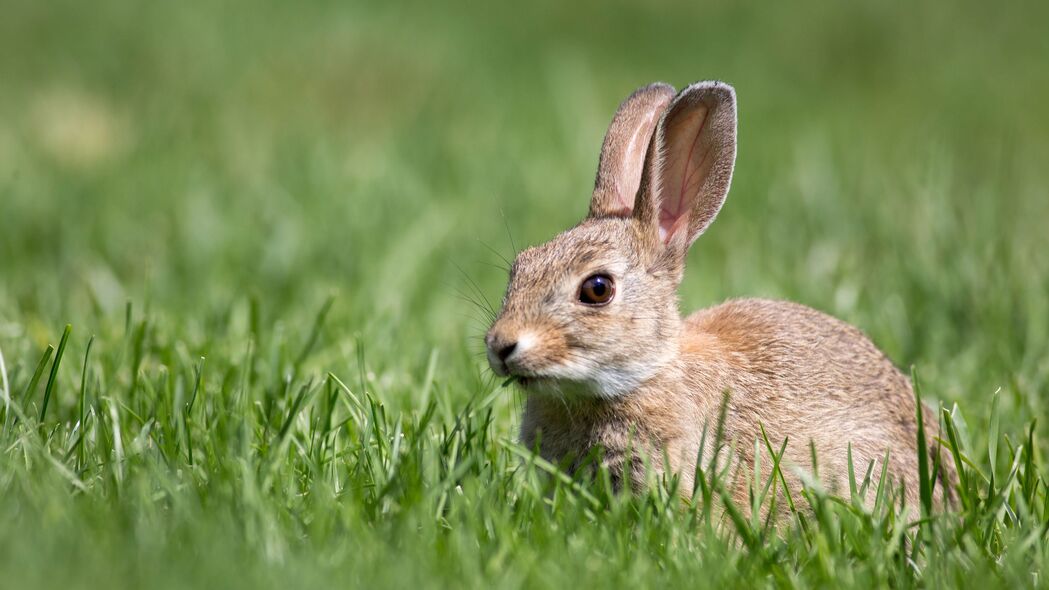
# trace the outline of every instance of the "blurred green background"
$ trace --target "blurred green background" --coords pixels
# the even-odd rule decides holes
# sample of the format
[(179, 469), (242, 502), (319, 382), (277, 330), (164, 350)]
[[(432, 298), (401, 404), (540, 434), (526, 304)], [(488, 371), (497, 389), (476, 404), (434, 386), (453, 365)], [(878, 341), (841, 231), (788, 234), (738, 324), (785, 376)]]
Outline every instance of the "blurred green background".
[[(901, 364), (920, 363), (929, 373), (969, 371), (955, 395), (986, 393), (1013, 374), (1045, 377), (1047, 265), (1045, 225), (1049, 218), (1049, 44), (1044, 3), (1010, 11), (987, 3), (738, 3), (548, 3), (476, 6), (452, 3), (218, 3), (26, 2), (6, 5), (0, 27), (0, 191), (3, 207), (1, 306), (9, 342), (20, 325), (89, 322), (132, 299), (198, 319), (250, 291), (275, 319), (334, 290), (347, 317), (454, 346), (478, 331), (462, 321), (458, 266), (496, 300), (505, 276), (483, 264), (511, 254), (510, 233), (518, 246), (539, 241), (577, 221), (585, 211), (603, 130), (618, 102), (636, 87), (658, 79), (680, 86), (698, 79), (721, 79), (736, 85), (740, 102), (740, 152), (734, 189), (719, 221), (696, 247), (682, 296), (686, 310), (738, 295), (788, 296), (862, 324)], [(1001, 359), (1010, 375), (977, 370)]]
[[(1, 1), (0, 16), (0, 346), (15, 385), (23, 389), (44, 345), (56, 342), (66, 322), (75, 325), (54, 411), (71, 413), (88, 335), (98, 334), (100, 351), (120, 340), (127, 300), (153, 322), (155, 335), (186, 359), (242, 356), (246, 314), (298, 345), (328, 296), (335, 299), (308, 370), (349, 374), (366, 350), (370, 375), (392, 407), (410, 408), (433, 351), (440, 351), (434, 382), (454, 400), (464, 401), (487, 385), (479, 338), (486, 326), (484, 312), (468, 300), (499, 302), (506, 277), (501, 258), (577, 223), (586, 210), (603, 131), (620, 100), (637, 87), (660, 79), (679, 87), (699, 79), (720, 79), (735, 85), (740, 102), (739, 155), (733, 188), (718, 220), (693, 249), (681, 297), (684, 312), (737, 296), (784, 297), (824, 310), (862, 327), (902, 367), (917, 366), (929, 398), (960, 404), (971, 418), (984, 419), (991, 394), (1001, 388), (1006, 423), (1015, 427), (1045, 413), (1049, 382), (1049, 3), (929, 2), (592, 2), (474, 3)], [(510, 399), (499, 415), (499, 430), (512, 438), (516, 403)], [(129, 378), (114, 372), (101, 385)]]

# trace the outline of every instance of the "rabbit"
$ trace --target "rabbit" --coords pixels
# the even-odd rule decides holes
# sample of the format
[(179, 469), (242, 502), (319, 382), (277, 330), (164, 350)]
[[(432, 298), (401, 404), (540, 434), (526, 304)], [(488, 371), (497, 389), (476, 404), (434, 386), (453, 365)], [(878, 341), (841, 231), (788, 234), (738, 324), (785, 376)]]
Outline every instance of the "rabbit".
[[(916, 402), (910, 380), (857, 328), (803, 305), (780, 300), (734, 299), (681, 318), (677, 294), (689, 246), (711, 225), (727, 197), (735, 163), (737, 119), (735, 89), (722, 82), (705, 80), (678, 91), (661, 82), (638, 89), (620, 105), (605, 136), (587, 218), (547, 243), (521, 251), (513, 262), (502, 307), (484, 338), (489, 365), (497, 375), (514, 378), (527, 395), (520, 430), (521, 442), (571, 473), (588, 464), (597, 451), (617, 488), (639, 491), (652, 474), (677, 476), (681, 495), (687, 500), (694, 492), (697, 459), (708, 470), (713, 453), (731, 476), (722, 490), (749, 514), (748, 488), (757, 463), (763, 483), (773, 474), (764, 435), (776, 450), (786, 441), (780, 469), (795, 499), (807, 472), (811, 475), (814, 446), (820, 485), (835, 494), (849, 491), (848, 455), (850, 448), (858, 480), (871, 464), (875, 489), (885, 462), (898, 503), (919, 506)], [(957, 479), (948, 449), (940, 450), (938, 416), (926, 407), (924, 421), (930, 466), (936, 465), (935, 503), (942, 507)], [(715, 429), (720, 430), (722, 445), (714, 450)], [(756, 445), (766, 455), (755, 461)]]

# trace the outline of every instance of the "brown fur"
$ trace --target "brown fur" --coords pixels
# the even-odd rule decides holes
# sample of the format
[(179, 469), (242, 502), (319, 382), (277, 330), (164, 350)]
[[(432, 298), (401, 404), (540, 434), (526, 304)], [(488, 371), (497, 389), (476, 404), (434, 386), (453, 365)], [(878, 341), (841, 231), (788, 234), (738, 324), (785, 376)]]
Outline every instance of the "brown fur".
[[(796, 498), (803, 472), (812, 472), (810, 444), (815, 447), (821, 484), (833, 493), (849, 490), (847, 455), (850, 444), (857, 478), (873, 463), (876, 480), (887, 452), (892, 485), (903, 485), (907, 504), (918, 505), (916, 408), (910, 382), (859, 330), (834, 318), (796, 303), (754, 299), (733, 300), (681, 319), (676, 292), (682, 276), (686, 249), (712, 222), (727, 195), (735, 153), (735, 96), (731, 88), (721, 83), (700, 83), (685, 89), (668, 104), (666, 85), (646, 86), (622, 104), (605, 139), (590, 217), (547, 243), (521, 252), (513, 266), (503, 309), (486, 337), (491, 365), (498, 374), (518, 376), (529, 395), (521, 426), (522, 442), (571, 470), (577, 469), (599, 448), (615, 480), (635, 488), (643, 486), (646, 466), (658, 474), (666, 467), (680, 477), (682, 494), (690, 494), (705, 427), (707, 439), (703, 467), (709, 466), (721, 404), (728, 394), (720, 457), (733, 476), (729, 491), (744, 508), (755, 463), (755, 441), (763, 448), (762, 426), (774, 448), (787, 441), (783, 471)], [(613, 277), (617, 292), (606, 306), (579, 303), (580, 282), (596, 273)], [(623, 158), (639, 133), (652, 133), (644, 161), (631, 163)], [(935, 415), (927, 410), (925, 424), (930, 454), (937, 457), (939, 429)], [(944, 452), (937, 501), (956, 479), (950, 457)], [(634, 206), (625, 208), (617, 190), (638, 183)], [(764, 451), (760, 464), (762, 482), (771, 477), (772, 458)], [(651, 131), (644, 126), (659, 114), (659, 124)]]

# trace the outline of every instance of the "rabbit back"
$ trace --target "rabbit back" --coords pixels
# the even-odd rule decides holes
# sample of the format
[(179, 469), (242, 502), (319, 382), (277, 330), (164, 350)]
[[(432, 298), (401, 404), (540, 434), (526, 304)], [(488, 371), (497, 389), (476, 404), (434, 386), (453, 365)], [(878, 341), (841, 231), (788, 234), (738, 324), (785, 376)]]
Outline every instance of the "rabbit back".
[[(763, 441), (762, 426), (775, 449), (787, 440), (786, 465), (813, 472), (811, 445), (816, 449), (816, 468), (821, 484), (836, 494), (848, 493), (848, 456), (851, 448), (855, 476), (861, 480), (872, 462), (874, 478), (880, 474), (883, 460), (888, 456), (888, 473), (894, 485), (903, 485), (907, 505), (918, 506), (917, 424), (915, 398), (910, 380), (859, 329), (817, 310), (793, 302), (761, 299), (736, 299), (695, 313), (684, 320), (680, 349), (687, 373), (706, 383), (694, 383), (690, 389), (708, 397), (718, 390), (729, 393), (729, 405), (724, 424), (725, 439), (734, 443), (745, 471), (754, 466), (754, 441)], [(923, 408), (926, 439), (931, 457), (939, 456), (940, 483), (935, 489), (936, 500), (943, 501), (944, 482), (952, 483), (955, 477), (950, 457), (936, 442), (940, 435), (936, 412)], [(765, 476), (771, 475), (771, 461), (766, 456), (760, 463)], [(800, 478), (794, 476), (793, 487), (800, 486)]]

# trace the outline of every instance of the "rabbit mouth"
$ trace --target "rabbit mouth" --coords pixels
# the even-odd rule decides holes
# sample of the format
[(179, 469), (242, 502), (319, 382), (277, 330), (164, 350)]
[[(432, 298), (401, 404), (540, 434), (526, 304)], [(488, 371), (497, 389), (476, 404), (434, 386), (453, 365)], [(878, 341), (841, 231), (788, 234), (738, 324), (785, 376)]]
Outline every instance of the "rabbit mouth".
[(521, 389), (529, 393), (543, 395), (549, 395), (564, 396), (566, 387), (564, 381), (556, 378), (537, 376), (530, 376), (526, 377), (518, 377), (517, 382)]
[(524, 376), (518, 375), (514, 379), (518, 386), (526, 392), (541, 395), (550, 395), (564, 399), (601, 397), (595, 393), (591, 384), (581, 381), (550, 376), (532, 375)]
[(533, 389), (542, 388), (543, 385), (550, 385), (554, 384), (555, 380), (547, 377), (535, 376), (517, 376), (517, 382), (522, 388), (529, 389)]
[(560, 389), (561, 380), (552, 377), (530, 374), (510, 373), (503, 386), (516, 385), (521, 388), (530, 391), (543, 391)]
[(539, 383), (546, 381), (552, 381), (548, 378), (537, 376), (517, 374), (518, 373), (510, 373), (504, 385), (505, 386), (515, 384), (525, 389), (534, 388)]

